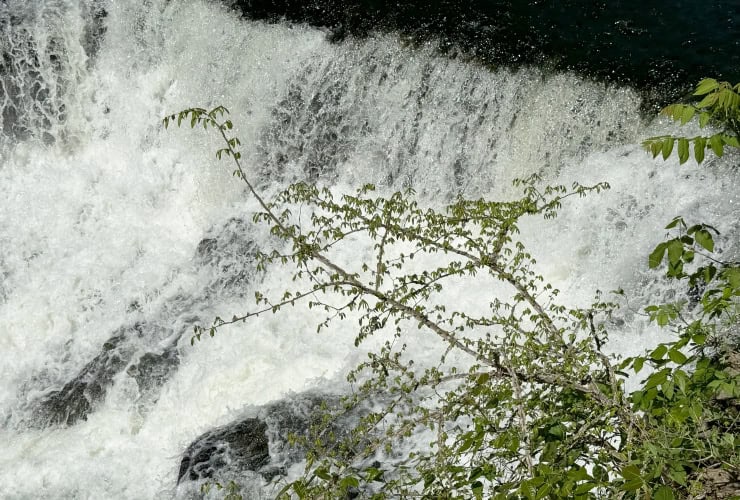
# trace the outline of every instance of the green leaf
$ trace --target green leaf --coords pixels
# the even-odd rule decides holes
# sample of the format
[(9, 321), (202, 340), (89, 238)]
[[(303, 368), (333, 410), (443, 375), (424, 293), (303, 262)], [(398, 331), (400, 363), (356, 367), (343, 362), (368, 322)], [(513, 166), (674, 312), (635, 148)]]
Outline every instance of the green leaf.
[(674, 500), (675, 498), (673, 491), (669, 486), (665, 486), (658, 487), (653, 496), (653, 500)]
[(664, 394), (669, 400), (673, 399), (674, 391), (675, 386), (673, 382), (667, 380), (667, 381), (662, 384), (661, 388)]
[(740, 140), (738, 137), (732, 136), (724, 135), (723, 134), (722, 139), (725, 144), (736, 148), (740, 148)]
[(589, 492), (589, 491), (597, 486), (595, 483), (591, 482), (581, 483), (575, 490), (573, 494), (578, 495)]
[(713, 106), (718, 101), (718, 97), (719, 97), (718, 93), (713, 93), (704, 97), (697, 105), (698, 108), (707, 108)]
[(656, 317), (656, 323), (661, 327), (668, 325), (671, 319), (671, 315), (669, 313), (665, 308), (661, 308), (658, 313)]
[(535, 499), (540, 500), (546, 498), (549, 493), (550, 493), (551, 489), (551, 488), (550, 484), (546, 483), (542, 485), (541, 485), (537, 491)]
[(623, 488), (629, 491), (639, 489), (643, 483), (640, 471), (638, 467), (634, 465), (629, 465), (621, 469), (621, 474), (624, 479), (627, 483), (637, 483), (637, 486), (628, 488), (626, 483)]
[(698, 244), (709, 252), (713, 252), (714, 248), (714, 242), (711, 233), (705, 229), (699, 229), (694, 235), (695, 239)]
[(696, 161), (700, 164), (704, 160), (705, 156), (706, 143), (706, 139), (702, 137), (697, 137), (694, 141), (694, 152)]
[(326, 469), (322, 468), (318, 468), (314, 473), (315, 475), (321, 479), (327, 481), (331, 481), (332, 477)]
[(717, 157), (722, 157), (723, 153), (723, 148), (724, 144), (720, 135), (714, 135), (709, 138), (710, 146)]
[(712, 265), (709, 265), (699, 269), (701, 272), (705, 283), (709, 283), (713, 280), (715, 276), (717, 271), (716, 267)]
[(676, 370), (673, 377), (676, 384), (681, 392), (684, 393), (686, 392), (686, 386), (688, 379), (686, 373), (681, 370)]
[(637, 373), (643, 368), (643, 367), (645, 359), (644, 357), (638, 357), (634, 359), (633, 368), (636, 374)]
[(658, 245), (654, 249), (649, 256), (649, 268), (653, 269), (659, 266), (663, 259), (664, 254), (667, 247), (667, 243), (663, 242)]
[(722, 275), (727, 282), (732, 288), (736, 289), (740, 289), (740, 267), (733, 267), (725, 269), (722, 273)]
[(700, 333), (698, 334), (694, 334), (691, 338), (692, 341), (696, 344), (700, 346), (705, 344), (706, 340), (706, 335)]
[[(384, 471), (380, 469), (370, 467), (365, 471), (366, 475), (366, 481), (369, 482), (378, 481), (382, 481), (382, 477), (384, 473)], [(472, 476), (470, 480), (474, 479)]]
[(672, 229), (676, 227), (676, 226), (680, 224), (685, 227), (685, 223), (682, 217), (681, 216), (677, 216), (664, 228), (667, 229)]
[(683, 243), (679, 240), (671, 240), (668, 244), (667, 248), (668, 252), (668, 258), (669, 264), (676, 266), (680, 261), (683, 254)]
[(683, 125), (689, 122), (694, 116), (696, 111), (694, 107), (692, 106), (686, 106), (682, 111), (680, 119), (682, 125)]
[(654, 349), (650, 355), (651, 359), (658, 361), (662, 360), (664, 356), (668, 350), (667, 346), (665, 344), (661, 344), (655, 349)]
[(564, 438), (565, 434), (565, 428), (562, 424), (558, 424), (553, 426), (548, 429), (548, 434), (555, 437), (560, 439)]
[[(666, 137), (662, 143), (662, 155), (664, 160), (667, 160), (670, 156), (672, 152), (675, 140), (675, 137)], [(720, 143), (721, 145), (721, 140)]]
[(689, 150), (689, 141), (685, 138), (680, 138), (678, 142), (678, 147), (679, 163), (684, 164), (688, 159), (690, 155)]
[(676, 120), (680, 119), (682, 114), (682, 110), (684, 106), (680, 104), (671, 104), (662, 109), (660, 113), (667, 116), (671, 117), (671, 119)]
[(344, 478), (340, 481), (339, 486), (344, 489), (353, 488), (358, 488), (360, 484), (357, 478), (350, 476)]
[(424, 487), (427, 488), (436, 480), (436, 475), (432, 472), (428, 472), (423, 476), (424, 482)]
[(681, 470), (671, 470), (668, 474), (670, 478), (677, 482), (679, 484), (684, 486), (686, 485), (687, 475), (685, 471)]
[(644, 389), (648, 390), (663, 384), (667, 379), (667, 373), (664, 369), (659, 372), (653, 373), (647, 380)]
[(684, 364), (687, 360), (687, 358), (682, 352), (675, 349), (670, 349), (672, 350), (668, 351), (668, 355), (669, 359), (675, 363), (680, 365)]
[(637, 490), (641, 488), (644, 482), (640, 479), (634, 479), (636, 480), (627, 481), (622, 487), (623, 490), (628, 491), (633, 491)]
[(693, 95), (699, 96), (704, 95), (718, 88), (719, 84), (717, 80), (710, 78), (705, 78), (698, 83), (695, 91)]

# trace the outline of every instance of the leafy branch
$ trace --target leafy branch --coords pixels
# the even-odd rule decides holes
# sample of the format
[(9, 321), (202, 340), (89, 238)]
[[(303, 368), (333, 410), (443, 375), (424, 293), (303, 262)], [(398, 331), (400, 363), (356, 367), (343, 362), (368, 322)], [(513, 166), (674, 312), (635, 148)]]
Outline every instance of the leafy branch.
[(680, 164), (684, 164), (690, 157), (690, 144), (693, 144), (694, 157), (697, 163), (702, 163), (705, 158), (705, 151), (710, 148), (717, 157), (722, 157), (725, 151), (725, 147), (740, 148), (740, 83), (734, 85), (709, 78), (700, 81), (692, 95), (703, 98), (696, 104), (671, 104), (660, 112), (683, 125), (696, 118), (701, 129), (711, 126), (720, 127), (720, 132), (705, 136), (685, 137), (666, 135), (647, 138), (641, 145), (651, 153), (654, 158), (661, 154), (664, 160), (669, 158), (676, 147)]
[[(699, 349), (687, 356), (685, 349), (703, 345), (708, 324), (700, 321), (678, 326), (678, 341), (660, 345), (647, 355), (620, 361), (600, 351), (608, 335), (602, 321), (616, 306), (598, 300), (588, 309), (569, 309), (558, 303), (558, 291), (535, 272), (535, 260), (516, 238), (520, 219), (535, 216), (554, 218), (564, 200), (608, 189), (608, 184), (541, 187), (537, 175), (517, 181), (522, 197), (509, 202), (459, 199), (440, 210), (420, 206), (411, 190), (381, 197), (371, 184), (338, 198), (329, 190), (301, 182), (287, 187), (270, 201), (264, 200), (247, 177), (225, 107), (193, 108), (165, 117), (164, 123), (216, 129), (224, 142), (216, 158), (230, 157), (236, 167), (234, 174), (244, 182), (261, 207), (252, 220), (266, 225), (287, 248), (259, 254), (259, 267), (291, 265), (298, 288), (271, 299), (256, 291), (257, 309), (225, 321), (217, 317), (211, 328), (195, 327), (194, 341), (225, 326), (302, 302), (327, 314), (317, 329), (352, 315), (357, 321), (356, 346), (377, 335), (383, 343), (347, 375), (354, 388), (342, 411), (363, 401), (375, 401), (381, 408), (365, 413), (351, 429), (337, 437), (326, 415), (303, 442), (308, 451), (305, 476), (284, 486), (280, 497), (339, 498), (360, 487), (376, 498), (423, 496), (429, 498), (598, 498), (607, 496), (673, 498), (696, 486), (701, 468), (716, 465), (716, 457), (724, 456), (721, 467), (734, 467), (738, 460), (735, 428), (712, 434), (711, 423), (719, 414), (716, 395), (740, 393), (740, 382), (720, 363), (713, 362)], [(678, 218), (668, 228), (683, 231), (676, 239), (661, 244), (650, 256), (650, 267), (658, 267), (667, 256), (669, 278), (689, 279), (693, 256), (713, 252), (716, 230), (707, 225), (688, 226)], [(420, 366), (409, 356), (407, 343), (414, 328), (434, 335), (424, 338), (424, 347), (441, 353), (435, 366)], [(450, 283), (462, 283), (485, 294), (488, 307), (450, 302), (444, 292)], [(431, 445), (400, 459), (393, 451), (409, 435), (433, 433)], [(639, 390), (627, 396), (623, 388), (626, 367), (638, 372), (647, 364), (653, 369)], [(668, 305), (646, 310), (652, 319), (665, 326), (681, 318), (679, 308)], [(342, 264), (336, 255), (353, 253), (358, 238), (373, 243), (369, 257)], [(713, 310), (724, 313), (733, 305), (736, 275), (718, 269), (711, 278), (726, 277), (732, 292)], [(700, 87), (719, 106), (729, 105), (725, 85)], [(295, 220), (294, 207), (310, 207), (309, 221)], [(372, 457), (383, 456), (392, 469), (378, 467)], [(696, 427), (707, 431), (697, 437)]]

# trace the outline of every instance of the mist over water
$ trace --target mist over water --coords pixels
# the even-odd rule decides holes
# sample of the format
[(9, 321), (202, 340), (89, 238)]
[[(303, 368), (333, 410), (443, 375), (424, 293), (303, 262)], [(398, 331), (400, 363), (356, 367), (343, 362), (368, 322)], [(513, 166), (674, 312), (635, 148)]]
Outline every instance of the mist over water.
[[(671, 123), (641, 117), (638, 91), (602, 84), (571, 73), (550, 73), (535, 67), (488, 69), (438, 55), (433, 44), (411, 48), (391, 34), (328, 43), (325, 32), (305, 26), (244, 20), (218, 3), (197, 1), (6, 1), (0, 5), (0, 189), (0, 491), (2, 498), (163, 498), (188, 495), (187, 488), (176, 489), (180, 453), (200, 434), (290, 393), (319, 388), (336, 392), (345, 391), (344, 373), (363, 356), (352, 346), (354, 323), (336, 323), (317, 336), (319, 313), (300, 308), (221, 330), (216, 337), (190, 346), (192, 326), (249, 310), (255, 288), (280, 293), (291, 279), (289, 269), (254, 270), (253, 251), (273, 244), (264, 230), (250, 223), (256, 204), (230, 174), (230, 165), (214, 160), (217, 138), (199, 131), (162, 129), (161, 117), (191, 106), (228, 106), (249, 172), (268, 195), (295, 180), (311, 179), (342, 193), (373, 182), (384, 193), (412, 186), (424, 204), (441, 206), (459, 193), (507, 200), (517, 195), (510, 181), (536, 172), (553, 184), (610, 182), (611, 191), (567, 202), (556, 221), (526, 220), (521, 237), (537, 260), (540, 272), (560, 290), (565, 305), (590, 304), (596, 290), (625, 289), (630, 300), (613, 326), (609, 350), (631, 354), (657, 342), (662, 335), (632, 311), (675, 294), (647, 269), (646, 260), (667, 222), (677, 215), (713, 224), (724, 236), (740, 230), (740, 202), (736, 155), (708, 161), (703, 167), (653, 160), (638, 146), (642, 138), (676, 130)], [(471, 303), (485, 299), (482, 291), (451, 286), (449, 300)], [(76, 394), (92, 404), (59, 411), (54, 402), (68, 402)], [(371, 249), (359, 246), (335, 258), (351, 263)], [(738, 256), (738, 242), (720, 240), (726, 255)], [(420, 345), (413, 349), (421, 362), (434, 356)]]

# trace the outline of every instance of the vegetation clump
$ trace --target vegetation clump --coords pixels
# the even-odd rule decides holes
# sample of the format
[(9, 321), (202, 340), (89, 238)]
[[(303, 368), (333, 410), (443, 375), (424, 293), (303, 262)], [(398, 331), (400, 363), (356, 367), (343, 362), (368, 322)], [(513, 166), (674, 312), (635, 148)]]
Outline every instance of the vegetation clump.
[[(675, 333), (672, 341), (660, 344), (642, 356), (622, 359), (601, 350), (608, 337), (605, 321), (618, 306), (597, 296), (590, 308), (569, 308), (550, 284), (534, 270), (535, 259), (517, 238), (519, 222), (528, 217), (555, 218), (562, 203), (609, 188), (605, 185), (544, 186), (537, 176), (517, 181), (522, 193), (517, 200), (503, 202), (460, 198), (440, 210), (420, 206), (411, 190), (383, 197), (369, 184), (353, 194), (340, 196), (312, 184), (295, 183), (270, 200), (262, 198), (243, 170), (238, 139), (230, 136), (231, 125), (222, 106), (210, 111), (195, 107), (165, 118), (164, 125), (174, 122), (215, 129), (225, 143), (216, 156), (234, 161), (234, 174), (245, 183), (261, 207), (253, 222), (266, 225), (286, 246), (260, 255), (260, 266), (291, 266), (294, 286), (275, 298), (256, 291), (256, 310), (195, 328), (193, 340), (214, 335), (221, 327), (303, 302), (326, 313), (319, 330), (333, 321), (356, 321), (355, 346), (369, 346), (368, 358), (348, 374), (355, 391), (345, 399), (345, 410), (369, 398), (380, 403), (343, 436), (332, 435), (329, 414), (313, 427), (311, 436), (300, 443), (308, 449), (304, 476), (285, 485), (278, 497), (341, 498), (352, 495), (378, 499), (416, 497), (441, 499), (644, 498), (729, 498), (740, 494), (740, 355), (738, 348), (740, 265), (720, 260), (715, 253), (716, 230), (708, 224), (689, 225), (679, 216), (666, 227), (676, 234), (650, 253), (648, 266), (665, 269), (666, 278), (684, 283), (694, 300), (648, 306), (645, 311), (651, 320)], [(704, 79), (695, 92), (704, 98), (696, 105), (670, 105), (665, 112), (684, 124), (698, 115), (701, 128), (714, 123), (721, 131), (705, 137), (684, 138), (669, 136), (648, 139), (644, 145), (655, 155), (670, 156), (676, 143), (681, 164), (687, 160), (688, 145), (693, 143), (695, 160), (702, 162), (707, 147), (719, 155), (738, 145), (739, 87)], [(483, 300), (476, 304), (451, 303), (442, 292), (458, 286), (479, 288)], [(372, 254), (348, 265), (337, 258), (343, 249), (352, 249), (358, 240), (371, 241)], [(411, 357), (409, 343), (420, 342), (437, 357), (435, 363), (418, 363)], [(425, 437), (429, 446), (404, 455), (401, 448), (410, 436)], [(628, 393), (624, 384), (630, 373), (649, 369), (637, 390)]]

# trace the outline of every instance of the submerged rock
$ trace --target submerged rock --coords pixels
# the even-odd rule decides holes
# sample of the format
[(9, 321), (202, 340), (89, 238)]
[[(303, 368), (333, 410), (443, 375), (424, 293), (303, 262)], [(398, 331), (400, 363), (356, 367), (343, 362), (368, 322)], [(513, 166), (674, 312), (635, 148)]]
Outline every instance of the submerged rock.
[(140, 344), (141, 340), (161, 339), (171, 335), (171, 330), (152, 323), (139, 322), (131, 326), (119, 328), (103, 345), (100, 353), (83, 367), (73, 379), (69, 381), (60, 389), (51, 391), (32, 403), (32, 412), (31, 425), (41, 427), (56, 425), (73, 425), (82, 420), (86, 420), (89, 415), (105, 397), (116, 376), (125, 369), (128, 374), (136, 380), (141, 394), (145, 395), (162, 385), (179, 363), (179, 357), (175, 343), (161, 352), (146, 352), (137, 359), (142, 350)]
[(135, 379), (139, 387), (139, 391), (148, 392), (161, 386), (179, 366), (179, 354), (176, 345), (171, 345), (161, 353), (148, 352), (141, 356), (136, 363), (130, 365), (126, 370), (127, 374)]
[(258, 473), (263, 478), (268, 480), (278, 475), (284, 475), (289, 466), (303, 459), (305, 452), (301, 448), (288, 443), (288, 435), (306, 435), (312, 422), (319, 414), (322, 405), (335, 406), (340, 399), (336, 396), (317, 394), (299, 394), (254, 410), (253, 414), (207, 432), (198, 437), (187, 447), (180, 462), (177, 483), (207, 479), (213, 479), (223, 482), (250, 471)]
[(215, 229), (211, 229), (206, 236), (198, 244), (194, 259), (197, 266), (208, 275), (210, 282), (204, 291), (204, 298), (227, 293), (239, 296), (243, 296), (256, 273), (256, 257), (258, 250), (252, 236), (253, 229), (247, 221), (239, 218), (230, 218), (221, 226)]
[(197, 438), (186, 450), (181, 461), (178, 474), (178, 483), (184, 480), (194, 481), (200, 479), (211, 478), (228, 468), (239, 470), (250, 470), (257, 471), (269, 462), (269, 442), (267, 436), (267, 424), (259, 418), (248, 418), (208, 432)]
[(127, 338), (132, 335), (139, 336), (143, 335), (143, 324), (136, 324), (131, 327), (119, 329), (103, 346), (102, 351), (93, 360), (86, 364), (78, 374), (60, 389), (52, 391), (41, 398), (37, 403), (33, 411), (33, 423), (43, 427), (51, 425), (73, 425), (80, 420), (86, 420), (98, 402), (104, 398), (108, 388), (112, 383), (113, 377), (127, 365), (134, 353), (132, 346), (127, 342)]
[[(149, 319), (117, 329), (102, 347), (101, 351), (72, 378), (60, 388), (49, 391), (30, 404), (31, 418), (23, 421), (35, 427), (58, 425), (69, 426), (86, 419), (105, 398), (117, 375), (124, 372), (136, 381), (139, 394), (136, 402), (148, 405), (156, 401), (159, 388), (171, 377), (180, 365), (178, 345), (181, 338), (192, 330), (192, 325), (202, 323), (202, 318), (193, 312), (224, 296), (239, 297), (245, 294), (256, 273), (256, 258), (257, 248), (251, 236), (249, 225), (243, 219), (232, 218), (210, 230), (200, 242), (194, 255), (192, 272), (204, 275), (203, 286), (194, 294), (175, 293)], [(142, 309), (138, 302), (133, 302), (129, 308), (131, 314), (142, 314)]]

